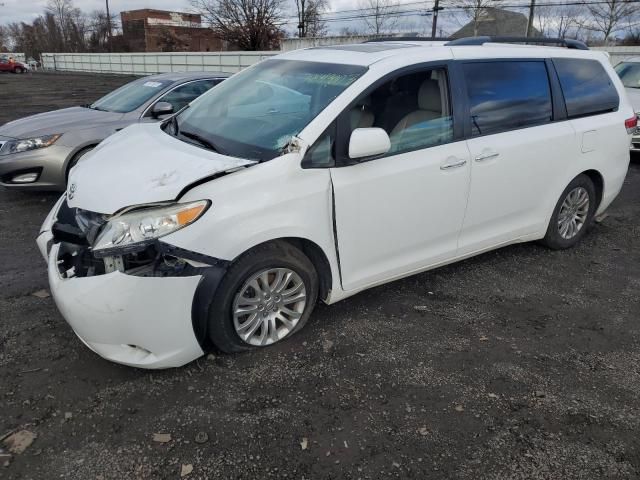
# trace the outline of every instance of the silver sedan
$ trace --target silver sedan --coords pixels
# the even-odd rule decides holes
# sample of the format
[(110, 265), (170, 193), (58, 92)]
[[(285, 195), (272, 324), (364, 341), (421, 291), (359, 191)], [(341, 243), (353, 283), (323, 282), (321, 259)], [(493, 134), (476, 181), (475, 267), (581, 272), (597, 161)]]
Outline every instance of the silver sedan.
[(87, 153), (105, 138), (133, 123), (158, 121), (179, 110), (230, 75), (225, 73), (192, 73), (169, 73), (141, 78), (127, 84), (101, 98), (90, 105), (68, 108), (31, 116), (5, 124), (0, 129), (0, 185), (9, 188), (44, 190), (64, 190), (69, 170)]

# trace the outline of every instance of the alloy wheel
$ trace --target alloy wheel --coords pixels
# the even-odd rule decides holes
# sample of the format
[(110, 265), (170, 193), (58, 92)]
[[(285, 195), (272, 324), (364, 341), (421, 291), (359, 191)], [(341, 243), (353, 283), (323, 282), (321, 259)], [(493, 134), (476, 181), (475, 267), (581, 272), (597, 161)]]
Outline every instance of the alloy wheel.
[(563, 202), (559, 211), (557, 223), (558, 232), (563, 239), (569, 240), (575, 237), (584, 226), (587, 220), (590, 206), (589, 195), (586, 189), (582, 187), (576, 187), (568, 193)]
[(306, 287), (301, 277), (293, 270), (286, 268), (268, 268), (260, 271), (252, 275), (243, 285), (235, 296), (232, 308), (234, 328), (239, 337), (246, 343), (256, 346), (264, 346), (272, 344), (282, 339), (292, 332), (300, 320), (306, 306)]

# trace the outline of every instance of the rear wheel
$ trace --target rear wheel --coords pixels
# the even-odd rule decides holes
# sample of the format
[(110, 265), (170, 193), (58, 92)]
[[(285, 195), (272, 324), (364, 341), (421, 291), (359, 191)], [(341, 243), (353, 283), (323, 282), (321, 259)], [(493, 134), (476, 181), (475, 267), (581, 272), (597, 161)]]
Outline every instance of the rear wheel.
[(14, 71), (16, 74), (20, 74), (25, 73), (25, 69), (21, 67), (16, 67)]
[(596, 190), (592, 181), (587, 175), (581, 174), (572, 181), (565, 189), (557, 203), (550, 221), (547, 232), (543, 240), (544, 244), (553, 249), (564, 249), (572, 247), (580, 241), (592, 224), (597, 204)]
[(213, 344), (222, 351), (230, 353), (271, 345), (291, 336), (302, 328), (314, 309), (318, 294), (318, 276), (312, 263), (300, 250), (285, 242), (271, 242), (257, 247), (242, 255), (228, 270), (216, 292), (209, 313), (209, 337)]

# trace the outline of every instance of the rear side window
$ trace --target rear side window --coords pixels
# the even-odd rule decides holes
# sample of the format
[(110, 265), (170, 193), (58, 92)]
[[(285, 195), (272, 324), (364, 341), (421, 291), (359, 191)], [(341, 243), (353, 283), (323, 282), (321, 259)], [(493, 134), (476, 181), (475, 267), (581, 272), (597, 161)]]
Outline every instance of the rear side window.
[(469, 104), (472, 136), (486, 135), (550, 122), (553, 116), (551, 95), (546, 66), (543, 61), (497, 61), (495, 62), (476, 62), (463, 64)]
[(578, 117), (613, 111), (617, 109), (619, 104), (619, 98), (616, 90), (609, 76), (601, 64), (595, 60), (568, 58), (555, 58), (553, 60), (564, 95), (568, 117)]

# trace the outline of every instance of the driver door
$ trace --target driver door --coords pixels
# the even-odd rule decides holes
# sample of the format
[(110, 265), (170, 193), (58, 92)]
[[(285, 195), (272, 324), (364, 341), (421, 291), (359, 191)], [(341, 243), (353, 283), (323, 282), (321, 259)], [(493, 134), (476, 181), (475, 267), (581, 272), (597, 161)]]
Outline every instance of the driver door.
[(356, 113), (350, 112), (352, 128), (366, 126), (383, 128), (390, 136), (391, 150), (381, 158), (370, 159), (331, 169), (335, 206), (335, 223), (343, 286), (344, 290), (357, 290), (413, 273), (455, 258), (458, 238), (463, 223), (470, 183), (470, 155), (465, 141), (454, 127), (447, 69), (443, 66), (411, 72), (386, 82), (355, 102)]

